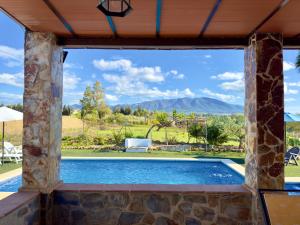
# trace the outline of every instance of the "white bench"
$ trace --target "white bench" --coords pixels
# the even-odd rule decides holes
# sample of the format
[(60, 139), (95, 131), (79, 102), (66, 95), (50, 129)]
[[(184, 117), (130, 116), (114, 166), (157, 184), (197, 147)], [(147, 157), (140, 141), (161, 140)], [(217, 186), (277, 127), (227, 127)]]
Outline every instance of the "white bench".
[(128, 138), (124, 140), (126, 141), (125, 142), (126, 152), (147, 152), (148, 148), (151, 147), (152, 143), (151, 139), (144, 139), (132, 138)]

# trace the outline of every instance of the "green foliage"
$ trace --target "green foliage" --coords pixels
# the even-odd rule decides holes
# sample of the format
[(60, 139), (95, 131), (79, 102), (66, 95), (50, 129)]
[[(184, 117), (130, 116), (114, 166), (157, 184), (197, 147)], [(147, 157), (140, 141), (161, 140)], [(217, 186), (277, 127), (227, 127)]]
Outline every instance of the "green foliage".
[(100, 82), (98, 81), (96, 81), (93, 88), (92, 93), (92, 106), (97, 112), (99, 120), (101, 120), (103, 119), (105, 115), (110, 114), (111, 112), (110, 108), (106, 105), (104, 98), (105, 96), (104, 91)]
[(207, 137), (206, 139), (209, 144), (213, 146), (216, 145), (220, 145), (224, 143), (228, 140), (228, 135), (224, 132), (224, 128), (219, 124), (211, 124), (207, 126)]
[(133, 113), (133, 115), (141, 117), (145, 117), (149, 115), (149, 112), (147, 110), (140, 107), (138, 107)]
[(297, 138), (288, 138), (288, 145), (294, 147), (299, 147), (300, 145), (300, 140)]
[(205, 139), (206, 137), (205, 127), (199, 124), (192, 124), (192, 125), (188, 127), (188, 133), (191, 137), (195, 138), (198, 143), (200, 139)]
[(129, 107), (131, 106), (127, 106), (125, 107), (121, 107), (120, 109), (120, 113), (122, 113), (124, 115), (130, 115), (132, 112), (131, 108)]
[(112, 134), (112, 143), (118, 146), (122, 145), (124, 141), (124, 135), (120, 132), (113, 131)]
[(300, 52), (299, 52), (296, 59), (296, 63), (294, 64), (296, 64), (296, 68), (300, 69)]
[(64, 105), (62, 111), (62, 115), (66, 116), (70, 116), (72, 113), (72, 108), (68, 105)]
[(105, 137), (101, 135), (99, 135), (93, 138), (93, 144), (96, 145), (103, 145), (107, 144), (107, 141)]
[(21, 104), (10, 104), (12, 105), (7, 105), (7, 107), (15, 110), (21, 112), (23, 112), (23, 105)]

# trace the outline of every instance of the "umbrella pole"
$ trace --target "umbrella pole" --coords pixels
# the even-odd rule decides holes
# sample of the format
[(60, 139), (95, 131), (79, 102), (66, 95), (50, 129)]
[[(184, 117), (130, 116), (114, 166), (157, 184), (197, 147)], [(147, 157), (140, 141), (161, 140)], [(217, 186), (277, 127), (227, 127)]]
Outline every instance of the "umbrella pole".
[(5, 124), (3, 121), (2, 127), (3, 125), (2, 130), (2, 165), (4, 165), (4, 134), (5, 128)]

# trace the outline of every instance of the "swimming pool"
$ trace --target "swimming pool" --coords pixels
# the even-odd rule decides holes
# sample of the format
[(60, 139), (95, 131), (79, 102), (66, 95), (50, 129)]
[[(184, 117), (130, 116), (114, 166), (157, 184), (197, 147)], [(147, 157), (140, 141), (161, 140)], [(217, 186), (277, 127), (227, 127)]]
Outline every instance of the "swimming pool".
[[(158, 160), (113, 159), (87, 160), (79, 159), (74, 160), (62, 160), (61, 167), (61, 179), (66, 183), (105, 184), (228, 184), (240, 184), (244, 183), (244, 178), (239, 174), (220, 161), (181, 160)], [(0, 191), (16, 191), (21, 185), (21, 175), (1, 183), (0, 184)]]

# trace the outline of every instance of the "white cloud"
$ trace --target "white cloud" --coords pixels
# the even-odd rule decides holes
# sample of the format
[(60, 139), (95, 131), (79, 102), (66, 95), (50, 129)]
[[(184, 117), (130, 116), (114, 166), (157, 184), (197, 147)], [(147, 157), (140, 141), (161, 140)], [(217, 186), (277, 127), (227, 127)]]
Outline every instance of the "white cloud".
[(167, 75), (171, 75), (174, 79), (184, 79), (185, 75), (181, 73), (180, 73), (176, 70), (172, 70), (168, 72)]
[(283, 61), (283, 70), (286, 71), (292, 70), (296, 68), (294, 63), (285, 61)]
[(299, 87), (300, 87), (300, 82), (291, 82), (287, 83), (288, 86)]
[(219, 74), (215, 76), (211, 76), (212, 79), (223, 80), (238, 80), (243, 78), (244, 74), (241, 72), (224, 72), (226, 73)]
[(93, 73), (91, 77), (94, 79), (96, 78), (96, 74)]
[(105, 95), (106, 100), (111, 101), (118, 101), (118, 97), (114, 95), (106, 94)]
[(219, 85), (223, 90), (230, 90), (239, 91), (243, 91), (245, 87), (245, 83), (243, 79), (240, 79), (235, 81), (229, 82), (224, 82)]
[(23, 99), (23, 95), (19, 94), (15, 94), (4, 92), (0, 92), (0, 102), (2, 98), (3, 100), (3, 101), (7, 102), (11, 102), (11, 100), (21, 100)]
[(63, 85), (64, 89), (71, 90), (77, 89), (76, 88), (81, 79), (80, 77), (79, 77), (75, 74), (69, 73), (71, 72), (66, 71), (65, 73), (64, 71), (63, 80)]
[(203, 56), (206, 58), (211, 58), (212, 56), (208, 54)]
[(288, 87), (292, 85), (289, 85), (289, 83), (284, 82), (284, 92), (286, 95), (291, 94), (298, 94), (298, 90), (292, 89), (291, 89)]
[(215, 92), (212, 91), (206, 88), (201, 90), (203, 94), (205, 94), (211, 97), (213, 97), (221, 100), (227, 102), (232, 102), (236, 101), (239, 97), (237, 97), (233, 95), (228, 95)]
[(183, 95), (187, 97), (195, 97), (195, 94), (188, 88), (187, 88), (183, 91)]
[(20, 66), (23, 64), (24, 55), (24, 51), (23, 49), (19, 49), (13, 48), (8, 46), (0, 45), (0, 58), (1, 58), (7, 61), (6, 62), (5, 65), (9, 67), (13, 67)]
[(159, 66), (151, 67), (135, 67), (131, 61), (126, 59), (122, 59), (109, 61), (103, 59), (99, 60), (93, 60), (93, 65), (97, 68), (104, 71), (115, 70), (117, 70), (121, 72), (123, 76), (130, 77), (142, 81), (155, 83), (164, 81), (166, 79), (165, 78)]
[(285, 98), (284, 101), (287, 102), (292, 102), (297, 100), (294, 98)]
[(63, 65), (64, 69), (83, 69), (83, 66), (81, 65), (76, 64), (72, 63), (68, 63), (66, 61)]
[(23, 87), (24, 83), (24, 74), (22, 73), (17, 73), (13, 74), (7, 73), (1, 73), (0, 76), (0, 83), (14, 86), (19, 87)]
[(190, 89), (186, 89), (182, 91), (178, 90), (179, 89), (171, 90), (166, 90), (162, 91), (160, 90), (156, 87), (149, 88), (144, 82), (138, 80), (132, 79), (132, 77), (114, 75), (110, 74), (103, 74), (103, 78), (107, 81), (115, 85), (113, 85), (107, 88), (108, 90), (113, 91), (117, 94), (121, 95), (130, 96), (137, 96), (147, 98), (154, 98), (158, 97), (167, 98), (186, 97), (190, 97), (195, 95)]

